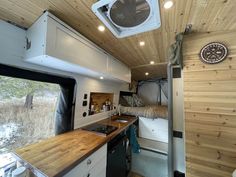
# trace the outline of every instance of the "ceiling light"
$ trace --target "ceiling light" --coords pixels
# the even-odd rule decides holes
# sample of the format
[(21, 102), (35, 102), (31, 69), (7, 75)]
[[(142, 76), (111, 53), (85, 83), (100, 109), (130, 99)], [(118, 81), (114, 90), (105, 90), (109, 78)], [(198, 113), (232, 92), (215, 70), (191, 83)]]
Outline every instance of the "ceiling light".
[(144, 46), (145, 44), (145, 42), (144, 41), (140, 41), (139, 44), (140, 46)]
[(150, 73), (146, 72), (145, 75), (148, 76), (149, 74)]
[(166, 9), (168, 9), (172, 7), (173, 5), (173, 1), (169, 0), (167, 0), (166, 2), (165, 0), (164, 7)]
[(155, 62), (154, 61), (150, 61), (150, 63), (152, 66)]
[(105, 27), (103, 25), (99, 25), (101, 26), (98, 26), (98, 30), (102, 32), (105, 31)]
[(103, 80), (105, 78), (101, 76), (100, 79)]

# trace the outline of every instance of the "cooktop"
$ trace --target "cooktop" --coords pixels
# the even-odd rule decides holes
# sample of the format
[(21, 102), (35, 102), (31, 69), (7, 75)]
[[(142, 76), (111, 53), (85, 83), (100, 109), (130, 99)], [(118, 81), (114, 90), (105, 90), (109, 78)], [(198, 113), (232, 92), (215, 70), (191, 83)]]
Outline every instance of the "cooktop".
[(114, 131), (118, 129), (118, 128), (114, 126), (106, 125), (95, 123), (96, 124), (92, 124), (82, 128), (84, 130), (86, 130), (96, 132), (100, 134), (107, 135), (108, 135)]

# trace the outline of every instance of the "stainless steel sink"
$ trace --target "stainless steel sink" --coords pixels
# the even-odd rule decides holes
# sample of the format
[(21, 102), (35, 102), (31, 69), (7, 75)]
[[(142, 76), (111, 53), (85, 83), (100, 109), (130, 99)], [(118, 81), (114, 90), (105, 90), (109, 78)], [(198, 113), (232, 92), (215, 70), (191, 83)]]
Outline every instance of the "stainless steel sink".
[(118, 118), (113, 121), (121, 123), (127, 123), (129, 121), (123, 118)]

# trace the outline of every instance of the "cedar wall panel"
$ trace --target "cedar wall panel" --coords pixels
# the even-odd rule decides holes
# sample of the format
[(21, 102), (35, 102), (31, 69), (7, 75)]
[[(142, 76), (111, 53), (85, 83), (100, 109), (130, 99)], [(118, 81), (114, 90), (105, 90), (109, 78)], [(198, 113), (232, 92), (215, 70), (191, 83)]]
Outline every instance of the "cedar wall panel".
[[(220, 32), (214, 33), (194, 34), (185, 36), (183, 45), (184, 63), (184, 99), (185, 121), (186, 143), (186, 177), (231, 177), (233, 172), (236, 167), (236, 31), (231, 31), (229, 32)], [(200, 61), (199, 54), (202, 47), (208, 43), (214, 41), (221, 42), (227, 45), (229, 52), (227, 59), (221, 63), (213, 65), (205, 64)]]

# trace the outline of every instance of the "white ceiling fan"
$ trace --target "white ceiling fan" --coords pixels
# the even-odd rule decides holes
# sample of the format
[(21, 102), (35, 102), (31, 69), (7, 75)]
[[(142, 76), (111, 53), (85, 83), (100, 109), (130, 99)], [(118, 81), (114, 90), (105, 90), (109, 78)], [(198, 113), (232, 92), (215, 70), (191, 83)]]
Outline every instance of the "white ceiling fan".
[(117, 38), (121, 38), (129, 36), (159, 28), (161, 26), (159, 6), (158, 0), (101, 0), (92, 5), (92, 10), (96, 15), (104, 24)]

